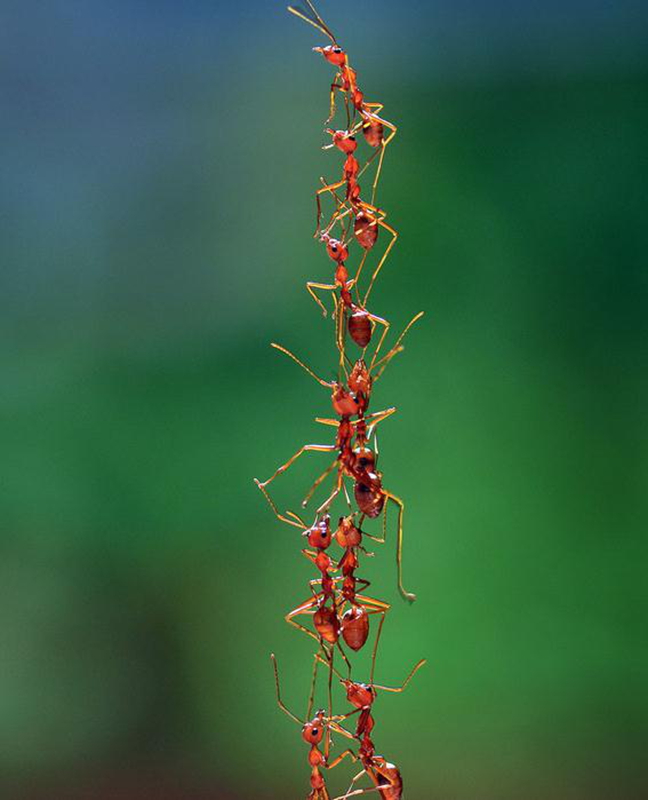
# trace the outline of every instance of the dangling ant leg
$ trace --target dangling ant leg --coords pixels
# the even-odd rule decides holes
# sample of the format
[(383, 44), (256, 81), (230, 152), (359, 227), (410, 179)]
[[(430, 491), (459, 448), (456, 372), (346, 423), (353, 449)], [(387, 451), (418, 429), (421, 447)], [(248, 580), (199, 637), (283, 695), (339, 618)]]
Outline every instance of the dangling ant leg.
[(398, 232), (384, 221), (384, 217), (380, 218), (376, 217), (377, 224), (384, 228), (390, 233), (392, 237), (381, 257), (378, 264), (375, 269), (370, 280), (369, 285), (363, 299), (362, 307), (367, 307), (366, 306), (374, 284), (383, 266), (398, 238)]
[(383, 490), (385, 496), (387, 500), (391, 500), (398, 508), (397, 537), (396, 557), (397, 563), (398, 587), (400, 593), (404, 599), (411, 603), (416, 600), (416, 595), (405, 590), (402, 579), (402, 560), (403, 538), (403, 526), (404, 504), (400, 498), (389, 492)]
[(379, 368), (378, 371), (374, 377), (374, 384), (378, 380), (393, 357), (399, 353), (404, 349), (401, 343), (403, 339), (409, 330), (424, 314), (424, 312), (418, 312), (410, 321), (406, 326), (389, 352), (378, 361), (371, 364), (370, 369)]
[(335, 445), (325, 445), (309, 444), (301, 447), (286, 463), (279, 467), (271, 477), (265, 481), (261, 482), (256, 479), (254, 479), (260, 489), (264, 488), (277, 477), (284, 472), (305, 452), (333, 452), (337, 449)]

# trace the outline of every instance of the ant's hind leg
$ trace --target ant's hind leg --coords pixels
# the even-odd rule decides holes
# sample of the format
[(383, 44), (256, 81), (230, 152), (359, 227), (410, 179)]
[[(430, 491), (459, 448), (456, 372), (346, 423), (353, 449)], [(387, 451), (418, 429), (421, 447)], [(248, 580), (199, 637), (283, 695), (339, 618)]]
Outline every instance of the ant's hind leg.
[(391, 239), (379, 261), (373, 273), (363, 300), (363, 306), (366, 307), (368, 300), (374, 284), (383, 266), (398, 238), (398, 232), (384, 221), (384, 219), (376, 218), (377, 223), (391, 234)]
[(403, 539), (403, 526), (404, 504), (400, 498), (388, 492), (384, 492), (387, 500), (391, 500), (398, 508), (397, 537), (396, 557), (397, 565), (398, 587), (400, 593), (404, 599), (411, 603), (416, 600), (416, 595), (405, 590), (402, 579), (402, 561)]

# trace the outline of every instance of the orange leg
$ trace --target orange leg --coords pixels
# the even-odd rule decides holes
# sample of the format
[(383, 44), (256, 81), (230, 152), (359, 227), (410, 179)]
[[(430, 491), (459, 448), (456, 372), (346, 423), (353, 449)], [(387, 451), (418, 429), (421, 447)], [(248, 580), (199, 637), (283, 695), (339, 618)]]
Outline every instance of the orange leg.
[(309, 444), (303, 446), (284, 464), (279, 467), (272, 476), (265, 481), (261, 482), (256, 479), (255, 480), (260, 489), (263, 489), (277, 477), (288, 469), (304, 452), (333, 452), (337, 449), (335, 445), (327, 445)]

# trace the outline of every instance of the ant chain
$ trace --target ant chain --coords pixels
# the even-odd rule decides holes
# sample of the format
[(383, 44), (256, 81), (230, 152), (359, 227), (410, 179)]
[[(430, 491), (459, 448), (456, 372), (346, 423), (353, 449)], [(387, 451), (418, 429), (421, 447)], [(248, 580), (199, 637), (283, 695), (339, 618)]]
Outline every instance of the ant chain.
[[(301, 551), (315, 571), (303, 592), (309, 594), (284, 615), (286, 622), (315, 646), (313, 669), (305, 719), (292, 712), (282, 699), (276, 658), (272, 656), (277, 704), (288, 717), (302, 726), (302, 738), (309, 747), (310, 789), (307, 800), (330, 800), (327, 772), (342, 763), (358, 763), (363, 768), (352, 779), (344, 798), (372, 792), (402, 800), (402, 780), (398, 766), (375, 754), (373, 701), (382, 693), (401, 693), (425, 661), (420, 659), (401, 685), (393, 688), (375, 683), (377, 656), (390, 605), (377, 597), (368, 580), (359, 576), (362, 557), (374, 557), (365, 544), (385, 545), (389, 526), (394, 525), (398, 591), (410, 603), (416, 597), (405, 589), (403, 575), (404, 501), (383, 483), (383, 472), (378, 469), (377, 426), (394, 415), (394, 406), (368, 411), (373, 391), (390, 361), (404, 350), (404, 337), (423, 312), (416, 314), (390, 346), (391, 322), (373, 307), (372, 293), (398, 239), (398, 232), (387, 220), (387, 211), (375, 202), (386, 151), (398, 128), (383, 116), (383, 103), (366, 101), (349, 57), (310, 0), (303, 6), (288, 6), (288, 11), (320, 33), (327, 42), (314, 48), (334, 70), (329, 92), (325, 150), (343, 155), (339, 177), (331, 181), (321, 177), (316, 192), (316, 240), (328, 259), (328, 276), (306, 282), (306, 290), (326, 318), (330, 308), (333, 326), (334, 379), (328, 380), (282, 344), (272, 344), (330, 393), (334, 414), (315, 418), (328, 434), (321, 443), (303, 445), (265, 481), (254, 479), (277, 519), (304, 539)], [(306, 453), (326, 456), (311, 487), (297, 496), (302, 498), (300, 513), (281, 509), (275, 498), (275, 481)], [(370, 670), (363, 683), (354, 666), (355, 657), (366, 645), (370, 651)], [(326, 685), (318, 688), (318, 667), (326, 673)], [(298, 463), (305, 465), (317, 460), (310, 455)], [(313, 714), (319, 694), (324, 706)], [(340, 128), (331, 127), (341, 112)], [(333, 516), (334, 505), (340, 505), (340, 514)], [(311, 501), (315, 510), (306, 516)], [(344, 746), (336, 755), (337, 742)]]

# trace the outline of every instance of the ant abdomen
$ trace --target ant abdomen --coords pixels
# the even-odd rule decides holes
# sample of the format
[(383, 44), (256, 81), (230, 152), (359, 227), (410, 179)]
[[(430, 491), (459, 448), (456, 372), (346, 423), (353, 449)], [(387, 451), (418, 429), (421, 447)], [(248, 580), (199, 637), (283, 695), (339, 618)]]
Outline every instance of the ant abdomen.
[(363, 249), (369, 250), (375, 245), (378, 235), (378, 226), (375, 218), (364, 212), (359, 212), (355, 218), (354, 225), (354, 234), (358, 242)]
[(356, 307), (348, 320), (348, 328), (350, 336), (357, 345), (362, 348), (366, 347), (370, 342), (372, 334), (372, 329), (369, 315), (366, 310)]
[(370, 146), (376, 148), (382, 144), (384, 137), (384, 127), (382, 123), (376, 120), (372, 120), (364, 123), (362, 130), (365, 137), (365, 139)]
[(369, 620), (366, 610), (360, 606), (353, 606), (344, 613), (342, 620), (342, 634), (345, 642), (351, 650), (358, 651), (363, 647), (367, 640), (369, 632)]
[(331, 644), (335, 644), (338, 640), (340, 631), (340, 623), (336, 613), (332, 608), (323, 607), (314, 612), (313, 619), (313, 623), (316, 630), (323, 640)]
[(354, 496), (359, 509), (364, 514), (370, 518), (375, 518), (379, 516), (383, 508), (385, 500), (385, 496), (380, 488), (374, 488), (367, 483), (360, 481), (356, 481), (354, 488)]

